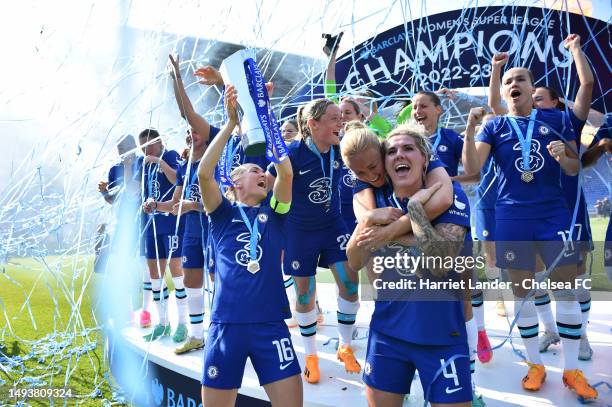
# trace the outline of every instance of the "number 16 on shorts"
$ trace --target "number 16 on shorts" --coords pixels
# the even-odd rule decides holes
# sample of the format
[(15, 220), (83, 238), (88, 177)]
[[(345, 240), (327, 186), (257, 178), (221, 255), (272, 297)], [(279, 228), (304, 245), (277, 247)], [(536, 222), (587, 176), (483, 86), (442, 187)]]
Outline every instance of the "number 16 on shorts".
[(280, 366), (280, 370), (286, 369), (293, 361), (295, 357), (289, 338), (281, 338), (283, 339), (271, 341), (276, 348), (278, 353)]

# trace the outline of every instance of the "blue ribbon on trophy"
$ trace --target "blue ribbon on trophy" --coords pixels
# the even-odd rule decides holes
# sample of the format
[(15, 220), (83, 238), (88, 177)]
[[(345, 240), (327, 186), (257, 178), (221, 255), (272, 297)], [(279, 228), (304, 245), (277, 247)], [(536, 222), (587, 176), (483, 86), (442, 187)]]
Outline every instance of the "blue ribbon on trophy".
[(273, 152), (273, 147), (281, 158), (287, 155), (287, 149), (281, 134), (278, 123), (272, 110), (264, 79), (262, 74), (255, 62), (252, 58), (248, 58), (244, 63), (247, 80), (249, 84), (249, 91), (257, 112), (258, 118), (265, 136), (266, 146), (266, 157), (270, 162), (279, 163)]
[[(255, 51), (245, 49), (236, 52), (224, 60), (220, 67), (220, 71), (225, 83), (234, 85), (238, 93), (238, 102), (242, 110), (243, 115), (241, 123), (242, 136), (241, 143), (246, 156), (257, 156), (265, 154), (269, 161), (277, 163), (278, 161), (273, 152), (275, 148), (279, 159), (287, 155), (287, 149), (281, 134), (278, 123), (272, 110), (264, 79), (254, 60)], [(231, 184), (229, 174), (236, 149), (233, 145), (233, 139), (229, 141), (222, 156), (220, 168), (221, 182)]]

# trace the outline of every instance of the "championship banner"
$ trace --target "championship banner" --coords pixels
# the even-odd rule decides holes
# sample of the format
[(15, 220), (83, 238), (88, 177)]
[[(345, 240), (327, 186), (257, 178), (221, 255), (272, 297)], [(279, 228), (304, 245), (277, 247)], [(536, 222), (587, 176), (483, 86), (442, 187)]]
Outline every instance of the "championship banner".
[[(570, 32), (580, 35), (582, 47), (594, 72), (598, 74), (594, 85), (592, 108), (604, 112), (607, 103), (611, 73), (609, 54), (610, 23), (581, 15), (555, 10), (531, 7), (490, 6), (457, 10), (423, 17), (385, 31), (362, 43), (337, 59), (336, 74), (339, 92), (347, 94), (366, 88), (381, 98), (402, 96), (407, 97), (420, 90), (435, 91), (442, 88), (488, 87), (492, 55), (502, 52), (510, 53), (507, 67), (523, 66), (530, 68), (538, 86), (550, 86), (573, 100), (579, 85), (570, 52), (563, 47), (563, 41)], [(283, 118), (291, 114), (300, 103), (323, 95), (324, 74), (302, 89), (283, 114)]]

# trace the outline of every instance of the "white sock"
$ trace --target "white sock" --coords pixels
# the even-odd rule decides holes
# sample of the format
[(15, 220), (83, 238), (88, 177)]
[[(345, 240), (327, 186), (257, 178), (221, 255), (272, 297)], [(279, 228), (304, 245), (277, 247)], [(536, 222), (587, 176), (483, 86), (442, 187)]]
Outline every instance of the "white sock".
[[(543, 290), (536, 290), (535, 296), (535, 300), (536, 310), (539, 320), (544, 326), (545, 332), (556, 333), (557, 331), (555, 320), (552, 310), (550, 298), (548, 292)], [(536, 281), (543, 281), (543, 276), (547, 270), (543, 270), (543, 271), (535, 273), (535, 277)]]
[(534, 301), (530, 299), (523, 302), (522, 298), (515, 297), (514, 308), (515, 315), (518, 315), (517, 326), (527, 352), (527, 358), (529, 362), (537, 364), (543, 364), (540, 356), (538, 339), (539, 329), (538, 318)]
[(570, 290), (560, 290), (554, 292), (556, 303), (557, 325), (562, 346), (563, 352), (565, 370), (572, 370), (577, 368), (577, 364), (582, 327), (580, 306), (576, 300), (575, 293)]
[[(585, 335), (588, 324), (591, 305), (591, 298), (590, 291), (584, 288), (582, 284), (577, 285), (576, 293), (577, 299), (580, 305), (581, 310), (582, 322), (582, 330), (581, 334)], [(584, 274), (577, 277), (577, 280), (586, 280), (588, 275)]]
[(172, 277), (175, 289), (175, 297), (177, 306), (178, 316), (178, 322), (181, 324), (187, 324), (187, 294), (183, 282), (183, 276), (179, 276), (177, 277)]
[(148, 311), (151, 304), (153, 298), (151, 281), (149, 272), (150, 271), (146, 270), (143, 276), (143, 295), (142, 310)]
[(168, 325), (167, 308), (167, 304), (169, 295), (167, 287), (164, 286), (162, 291), (162, 279), (151, 279), (153, 298), (155, 304), (158, 312), (159, 324), (162, 325)]
[(344, 345), (350, 346), (352, 341), (352, 335), (354, 328), (356, 319), (356, 315), (360, 307), (360, 304), (358, 300), (353, 302), (346, 300), (339, 296), (338, 295), (337, 300), (338, 309), (337, 316), (339, 339), (339, 346)]
[(296, 311), (295, 316), (299, 326), (303, 341), (305, 350), (305, 355), (317, 355), (316, 342), (316, 330), (317, 312), (314, 307), (313, 310), (303, 313)]
[(471, 296), (471, 302), (473, 313), (475, 323), (478, 331), (485, 331), (484, 316), (484, 311), (483, 292), (479, 290), (479, 292)]
[(204, 326), (203, 322), (204, 316), (204, 303), (203, 288), (194, 288), (184, 287), (187, 294), (187, 305), (189, 313), (190, 321), (188, 328), (189, 334), (191, 336), (199, 339), (203, 339), (203, 330)]

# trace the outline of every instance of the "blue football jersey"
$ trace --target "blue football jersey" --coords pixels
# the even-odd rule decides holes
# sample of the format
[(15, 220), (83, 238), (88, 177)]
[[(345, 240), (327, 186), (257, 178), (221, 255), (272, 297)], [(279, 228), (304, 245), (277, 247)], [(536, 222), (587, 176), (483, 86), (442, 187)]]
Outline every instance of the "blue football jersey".
[(600, 141), (604, 139), (607, 139), (612, 138), (612, 113), (608, 113), (606, 116), (604, 124), (600, 127), (594, 137), (593, 143), (599, 142)]
[(450, 176), (452, 177), (457, 176), (459, 163), (461, 162), (463, 143), (463, 139), (456, 131), (449, 129), (439, 127), (440, 132), (439, 133), (440, 138), (438, 141), (438, 132), (428, 137), (433, 147), (436, 147), (434, 153), (445, 165)]
[[(573, 211), (578, 202), (578, 210), (575, 222), (585, 227), (590, 224), (587, 211), (586, 210), (586, 201), (582, 188), (578, 188), (578, 181), (581, 174), (574, 176), (567, 175), (560, 169), (561, 182), (566, 201), (573, 216)], [(577, 155), (580, 156), (581, 148), (581, 134), (586, 122), (577, 118), (572, 110), (568, 109), (569, 110), (562, 112), (567, 115), (572, 126), (576, 137), (577, 151)]]
[(490, 154), (487, 160), (481, 169), (480, 174), (480, 181), (476, 189), (476, 209), (493, 209), (495, 208), (498, 192), (498, 178), (496, 175), (496, 166), (493, 158)]
[[(251, 207), (240, 204), (232, 204), (224, 197), (218, 208), (210, 214), (211, 227), (210, 232), (216, 243), (215, 290), (210, 321), (224, 323), (251, 323), (281, 321), (291, 316), (281, 269), (281, 251), (285, 239), (283, 228), (287, 215), (281, 215), (272, 210), (270, 206), (271, 193), (258, 207)], [(237, 205), (241, 206), (251, 226), (256, 219), (258, 223), (258, 241), (256, 251), (257, 260), (261, 269), (254, 274), (246, 269), (250, 258), (250, 232), (242, 217)]]
[[(556, 140), (571, 142), (575, 141), (574, 131), (566, 115), (555, 109), (537, 109), (529, 157), (529, 168), (535, 178), (530, 182), (524, 182), (521, 178), (523, 171), (520, 141), (507, 116), (498, 116), (486, 123), (475, 139), (490, 145), (499, 178), (496, 211), (496, 219), (534, 219), (566, 213), (567, 206), (561, 185), (561, 169), (559, 163), (548, 153), (547, 144)], [(515, 117), (516, 121), (523, 134), (527, 133), (529, 117)]]
[[(197, 174), (199, 161), (197, 161), (188, 166), (188, 162), (182, 162), (177, 169), (177, 173), (176, 186), (183, 187), (183, 199), (197, 202), (201, 202), (201, 196)], [(194, 211), (190, 211), (184, 214), (185, 224), (184, 237), (201, 237), (205, 240), (205, 234), (208, 229), (208, 218), (204, 212)]]
[(347, 214), (354, 218), (353, 203), (353, 189), (356, 182), (356, 178), (353, 172), (343, 163), (341, 170), (341, 181), (339, 184), (340, 192), (341, 210), (342, 214), (346, 217)]
[[(396, 281), (400, 278), (416, 282), (415, 289), (398, 290), (392, 295), (397, 296), (394, 300), (388, 300), (388, 295), (382, 294), (383, 300), (377, 300), (370, 324), (371, 328), (386, 335), (412, 343), (430, 345), (447, 345), (465, 343), (467, 339), (460, 290), (439, 290), (419, 289), (418, 277), (399, 269), (386, 269), (381, 277), (386, 281)], [(453, 183), (455, 195), (453, 204), (447, 211), (431, 222), (434, 226), (440, 223), (450, 223), (466, 227), (466, 242), (472, 242), (469, 235), (470, 221), (469, 201), (458, 183)], [(377, 207), (399, 206), (406, 211), (407, 200), (400, 202), (393, 198), (391, 188), (375, 190)], [(419, 256), (420, 250), (393, 244), (389, 244), (383, 251), (385, 256), (394, 257), (398, 254), (408, 253), (413, 256)], [(447, 278), (437, 279), (426, 271), (423, 278), (436, 281), (461, 280), (458, 273), (451, 271)]]
[[(144, 164), (144, 157), (138, 157), (138, 170), (136, 177), (141, 180), (142, 186), (143, 202), (152, 197), (156, 202), (171, 200), (175, 188), (175, 184), (170, 182), (162, 170), (159, 164)], [(153, 235), (153, 229), (151, 222), (155, 221), (155, 231), (158, 235), (165, 234), (173, 234), (176, 229), (176, 216), (168, 213), (158, 212), (154, 214), (150, 214), (146, 216), (152, 221), (148, 222), (147, 233)], [(179, 167), (180, 157), (176, 151), (169, 150), (164, 152), (160, 158), (175, 170)], [(179, 230), (182, 230), (182, 225), (179, 225)]]
[[(298, 143), (293, 143), (288, 146), (288, 155), (291, 161), (293, 169), (292, 206), (287, 221), (307, 230), (317, 230), (324, 229), (334, 224), (340, 216), (340, 207), (339, 186), (342, 176), (342, 169), (343, 164), (338, 146), (332, 146), (328, 152), (321, 154), (324, 168), (322, 168), (320, 159), (309, 148), (303, 139)], [(276, 168), (271, 164), (267, 170), (276, 177)], [(333, 162), (329, 163), (333, 152)], [(330, 172), (334, 173), (330, 181)], [(330, 164), (333, 169), (330, 171)]]
[(124, 173), (124, 163), (119, 163), (114, 165), (109, 169), (108, 178), (108, 190), (113, 192), (117, 190), (122, 187), (123, 183)]
[[(112, 166), (109, 171), (108, 176), (108, 192), (115, 197), (115, 211), (120, 213), (124, 216), (128, 216), (123, 209), (125, 205), (129, 206), (128, 213), (142, 203), (141, 198), (140, 190), (136, 189), (129, 191), (126, 190), (125, 185), (124, 172), (125, 174), (125, 164), (122, 162)], [(137, 160), (132, 161), (132, 178), (134, 181), (137, 171)], [(130, 220), (134, 214), (129, 213)]]

